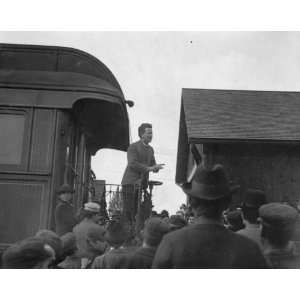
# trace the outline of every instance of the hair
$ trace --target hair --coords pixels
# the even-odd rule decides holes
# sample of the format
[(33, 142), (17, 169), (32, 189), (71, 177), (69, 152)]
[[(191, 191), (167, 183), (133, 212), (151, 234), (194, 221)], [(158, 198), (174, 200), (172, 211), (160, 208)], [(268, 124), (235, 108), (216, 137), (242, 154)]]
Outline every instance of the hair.
[(243, 215), (245, 220), (252, 224), (258, 224), (259, 212), (259, 208), (253, 207), (248, 207), (245, 205), (243, 205), (242, 208)]
[(293, 235), (294, 231), (294, 226), (292, 225), (288, 227), (279, 227), (275, 228), (270, 226), (266, 226), (263, 222), (261, 233), (261, 237), (267, 240), (273, 246), (281, 248), (286, 246), (291, 239)]
[(52, 253), (49, 246), (40, 239), (35, 237), (31, 237), (15, 244), (9, 247), (4, 253), (2, 257), (2, 268), (19, 269), (30, 269), (34, 268), (47, 259), (52, 258)]
[(233, 231), (237, 231), (241, 229), (245, 228), (245, 224), (243, 223), (243, 219), (240, 211), (238, 210), (228, 211), (226, 218), (229, 226), (228, 228)]
[(217, 219), (221, 218), (222, 216), (223, 211), (227, 208), (231, 200), (231, 196), (227, 196), (213, 200), (210, 200), (202, 199), (194, 197), (190, 197), (189, 201), (190, 205), (193, 210), (195, 215), (198, 216), (203, 216), (208, 218)]
[(142, 123), (138, 128), (138, 134), (140, 138), (141, 138), (144, 133), (146, 128), (152, 128), (152, 124), (148, 123)]

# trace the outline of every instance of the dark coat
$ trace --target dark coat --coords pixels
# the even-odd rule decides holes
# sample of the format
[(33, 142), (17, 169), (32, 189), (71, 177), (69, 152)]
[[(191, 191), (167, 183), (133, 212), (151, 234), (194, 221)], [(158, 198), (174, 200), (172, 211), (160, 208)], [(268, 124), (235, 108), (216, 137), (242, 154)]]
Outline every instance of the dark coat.
[(133, 269), (150, 269), (152, 266), (153, 260), (156, 252), (156, 248), (152, 247), (140, 247), (130, 256), (129, 261), (128, 268)]
[(184, 228), (165, 235), (157, 250), (153, 263), (153, 268), (266, 268), (268, 265), (261, 251), (256, 243), (227, 229), (223, 226), (218, 224), (194, 224)]
[(156, 164), (153, 148), (149, 145), (145, 146), (141, 140), (130, 145), (127, 151), (127, 156), (128, 164), (125, 170), (122, 181), (122, 185), (130, 184), (134, 184), (138, 182), (138, 180), (143, 178), (144, 184), (148, 183), (149, 173), (146, 168)]
[(126, 269), (128, 268), (129, 258), (130, 254), (128, 249), (126, 248), (116, 248), (118, 249), (113, 249), (106, 253), (100, 256), (96, 257), (93, 263), (91, 268), (96, 269)]
[(83, 219), (81, 222), (74, 227), (73, 232), (75, 234), (77, 247), (78, 251), (77, 250), (77, 255), (82, 258), (86, 258), (93, 259), (95, 255), (95, 251), (90, 245), (88, 241), (88, 234), (91, 229), (104, 231), (103, 227), (93, 222), (92, 220), (88, 219)]
[(290, 245), (284, 250), (279, 250), (277, 249), (270, 251), (264, 253), (266, 258), (268, 259), (270, 263), (272, 268), (285, 269), (299, 269), (300, 267), (300, 250), (299, 246), (300, 246), (299, 242), (290, 242)]
[(69, 232), (72, 232), (73, 228), (76, 224), (76, 220), (74, 214), (73, 206), (69, 203), (64, 201), (59, 201), (55, 209), (55, 230), (58, 235), (61, 236)]

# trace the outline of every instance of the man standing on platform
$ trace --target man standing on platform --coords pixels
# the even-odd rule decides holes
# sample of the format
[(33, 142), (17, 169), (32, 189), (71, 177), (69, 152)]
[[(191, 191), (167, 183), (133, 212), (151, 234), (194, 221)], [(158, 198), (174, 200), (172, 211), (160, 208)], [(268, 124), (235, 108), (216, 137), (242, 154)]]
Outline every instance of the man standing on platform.
[(127, 157), (128, 163), (122, 180), (123, 214), (124, 220), (132, 226), (135, 222), (135, 217), (137, 213), (139, 192), (140, 192), (148, 187), (149, 173), (152, 172), (157, 172), (163, 168), (163, 164), (156, 164), (153, 148), (149, 144), (152, 140), (152, 125), (148, 123), (142, 123), (138, 129), (140, 140), (130, 145), (127, 151)]

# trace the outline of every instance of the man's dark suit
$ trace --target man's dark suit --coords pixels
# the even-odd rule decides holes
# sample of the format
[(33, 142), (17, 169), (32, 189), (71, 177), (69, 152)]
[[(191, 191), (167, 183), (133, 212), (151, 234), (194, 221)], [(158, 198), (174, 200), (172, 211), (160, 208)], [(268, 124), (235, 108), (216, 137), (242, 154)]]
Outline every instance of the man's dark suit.
[(230, 231), (220, 224), (194, 224), (165, 235), (157, 250), (153, 263), (153, 268), (266, 268), (268, 265), (258, 245), (254, 242), (247, 238)]
[(135, 222), (135, 217), (137, 212), (138, 190), (139, 184), (143, 188), (147, 188), (149, 176), (148, 168), (156, 164), (153, 148), (149, 145), (145, 145), (141, 140), (130, 145), (127, 151), (127, 156), (128, 164), (124, 173), (122, 181), (123, 209), (124, 215), (127, 221), (131, 223), (131, 224)]

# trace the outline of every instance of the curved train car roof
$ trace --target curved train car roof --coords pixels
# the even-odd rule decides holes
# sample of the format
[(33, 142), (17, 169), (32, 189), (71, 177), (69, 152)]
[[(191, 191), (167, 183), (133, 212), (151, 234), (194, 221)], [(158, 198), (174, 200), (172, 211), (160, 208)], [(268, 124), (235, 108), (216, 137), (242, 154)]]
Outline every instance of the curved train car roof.
[(122, 92), (119, 84), (112, 72), (99, 60), (93, 56), (83, 51), (76, 49), (67, 47), (53, 46), (28, 45), (14, 44), (6, 44), (0, 43), (0, 69), (5, 70), (49, 71), (52, 72), (69, 72), (80, 73), (96, 77), (105, 80)]
[(49, 108), (72, 109), (81, 124), (86, 131), (90, 143), (90, 148), (93, 155), (99, 148), (109, 148), (126, 151), (129, 144), (129, 121), (124, 96), (120, 86), (113, 74), (101, 61), (89, 54), (79, 50), (71, 48), (52, 46), (20, 45), (12, 44), (0, 44), (0, 105), (17, 106), (33, 106)]

